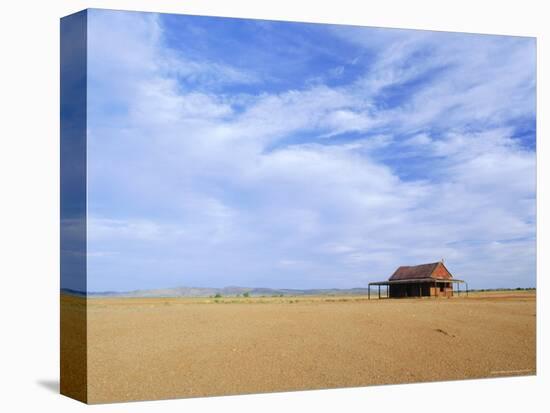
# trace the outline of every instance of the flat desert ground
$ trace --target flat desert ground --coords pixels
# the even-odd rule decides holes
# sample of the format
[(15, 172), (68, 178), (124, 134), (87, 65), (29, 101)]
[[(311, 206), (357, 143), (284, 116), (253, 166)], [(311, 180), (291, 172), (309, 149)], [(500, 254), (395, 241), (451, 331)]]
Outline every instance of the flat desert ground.
[[(87, 402), (92, 403), (329, 388), (536, 374), (536, 296), (534, 292), (514, 292), (478, 293), (447, 299), (394, 299), (368, 300), (363, 296), (320, 297), (232, 298), (213, 299), (189, 298), (93, 298), (87, 300)], [(85, 299), (65, 296), (61, 299), (62, 323), (74, 322), (75, 309), (84, 305)]]

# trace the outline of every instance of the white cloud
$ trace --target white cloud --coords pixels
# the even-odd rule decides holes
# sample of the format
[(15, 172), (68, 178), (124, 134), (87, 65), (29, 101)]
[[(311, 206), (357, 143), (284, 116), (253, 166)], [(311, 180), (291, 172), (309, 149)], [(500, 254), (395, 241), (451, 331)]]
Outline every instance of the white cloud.
[(421, 134), (417, 134), (403, 142), (403, 145), (408, 146), (414, 146), (412, 147), (418, 146), (425, 147), (434, 143), (432, 139), (425, 133), (419, 133)]
[[(256, 82), (262, 77), (210, 62), (193, 62), (162, 47), (162, 27), (154, 14), (121, 14), (116, 22), (97, 17), (90, 41), (91, 77), (89, 154), (90, 248), (97, 251), (117, 251), (113, 256), (91, 256), (90, 286), (99, 290), (110, 283), (123, 289), (134, 277), (149, 286), (244, 284), (284, 287), (355, 286), (390, 275), (395, 266), (444, 258), (466, 278), (479, 276), (479, 284), (534, 282), (534, 233), (535, 155), (515, 141), (512, 129), (500, 127), (501, 120), (533, 113), (529, 90), (533, 68), (514, 61), (531, 58), (530, 51), (511, 43), (505, 58), (500, 43), (484, 40), (480, 51), (447, 35), (441, 45), (433, 45), (438, 36), (427, 33), (411, 37), (401, 32), (389, 32), (386, 37), (352, 38), (356, 42), (379, 51), (374, 66), (350, 86), (332, 87), (316, 84), (308, 88), (269, 94), (229, 96), (206, 89), (188, 90), (180, 84), (180, 77), (208, 86), (214, 82)], [(376, 105), (376, 97), (388, 87), (404, 84), (441, 65), (451, 65), (446, 73), (413, 93), (406, 105), (385, 108)], [(386, 161), (399, 158), (424, 172), (423, 177), (401, 177), (398, 166)], [(425, 60), (411, 66), (406, 63), (425, 47), (434, 47)], [(470, 132), (463, 127), (469, 122), (487, 122), (482, 132)], [(361, 136), (352, 141), (334, 143), (338, 135), (351, 132)], [(438, 137), (424, 131), (432, 125), (444, 130)], [(313, 136), (304, 144), (291, 139), (308, 134)], [(123, 266), (124, 260), (137, 263), (131, 271)], [(487, 64), (488, 55), (494, 55), (495, 64)], [(513, 101), (496, 95), (496, 90)]]
[(121, 242), (133, 240), (142, 240), (153, 241), (161, 239), (161, 235), (165, 235), (158, 224), (152, 221), (143, 219), (133, 220), (118, 220), (106, 218), (98, 218), (93, 216), (88, 217), (87, 224), (90, 229), (88, 236), (92, 242), (115, 240)]

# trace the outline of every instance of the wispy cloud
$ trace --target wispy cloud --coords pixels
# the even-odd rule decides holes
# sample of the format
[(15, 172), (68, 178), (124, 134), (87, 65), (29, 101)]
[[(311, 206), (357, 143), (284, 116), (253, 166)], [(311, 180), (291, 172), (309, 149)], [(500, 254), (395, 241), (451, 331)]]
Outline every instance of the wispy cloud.
[[(167, 23), (161, 15), (94, 11), (89, 15), (89, 174), (90, 250), (117, 252), (89, 257), (89, 283), (91, 290), (160, 287), (180, 285), (244, 285), (286, 287), (350, 287), (388, 276), (395, 266), (445, 258), (451, 268), (476, 286), (533, 285), (535, 280), (535, 169), (534, 132), (527, 127), (534, 119), (534, 40), (521, 38), (329, 26), (276, 23), (248, 27), (258, 32), (258, 39), (239, 40), (238, 22), (201, 18), (194, 21), (194, 30), (231, 36), (235, 51), (217, 50), (218, 55), (174, 41), (179, 31), (176, 15)], [(259, 63), (275, 60), (291, 69), (287, 74)], [(268, 40), (272, 45), (269, 61), (259, 46)]]

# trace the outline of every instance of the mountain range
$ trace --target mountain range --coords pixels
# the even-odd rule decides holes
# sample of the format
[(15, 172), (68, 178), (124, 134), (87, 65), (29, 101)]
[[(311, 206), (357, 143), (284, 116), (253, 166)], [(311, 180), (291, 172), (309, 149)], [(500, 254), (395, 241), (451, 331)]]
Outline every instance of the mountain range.
[(269, 296), (295, 296), (318, 295), (361, 295), (369, 293), (367, 288), (333, 289), (285, 289), (263, 288), (253, 288), (233, 286), (219, 288), (187, 287), (182, 287), (159, 289), (150, 289), (121, 292), (115, 291), (91, 292), (85, 292), (69, 289), (61, 289), (62, 293), (73, 295), (92, 297), (209, 297), (218, 295), (228, 297), (232, 297), (241, 296), (247, 292), (250, 297)]

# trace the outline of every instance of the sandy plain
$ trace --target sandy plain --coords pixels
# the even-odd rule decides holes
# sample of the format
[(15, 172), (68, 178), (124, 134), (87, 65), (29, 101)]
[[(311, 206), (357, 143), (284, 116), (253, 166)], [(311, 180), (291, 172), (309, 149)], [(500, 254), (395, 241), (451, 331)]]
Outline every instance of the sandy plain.
[[(71, 352), (72, 356), (62, 357), (67, 365), (86, 365), (87, 389), (73, 389), (71, 380), (62, 381), (62, 392), (83, 394), (87, 403), (95, 403), (345, 387), (536, 374), (536, 296), (534, 292), (491, 292), (447, 299), (396, 299), (368, 300), (364, 297), (287, 297), (202, 299), (180, 298), (101, 298), (85, 299), (65, 296), (61, 298), (62, 322), (67, 332), (76, 325), (79, 316), (87, 325), (87, 359), (85, 364), (70, 357), (82, 357), (82, 352)], [(66, 349), (72, 349), (79, 336), (61, 336)], [(75, 385), (83, 385), (80, 378)]]

